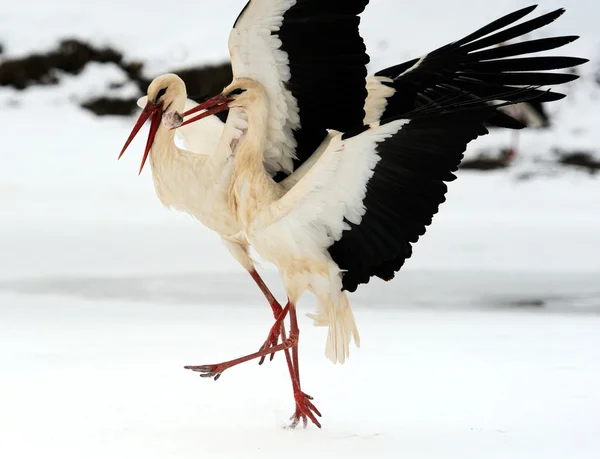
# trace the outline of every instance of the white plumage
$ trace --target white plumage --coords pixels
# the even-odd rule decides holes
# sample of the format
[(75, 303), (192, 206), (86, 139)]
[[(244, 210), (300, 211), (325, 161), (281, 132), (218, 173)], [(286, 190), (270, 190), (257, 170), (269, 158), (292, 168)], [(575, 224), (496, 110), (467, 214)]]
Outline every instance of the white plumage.
[(394, 81), (390, 78), (371, 75), (367, 78), (367, 84), (368, 96), (365, 103), (365, 115), (364, 124), (370, 125), (371, 124), (379, 121), (383, 116), (388, 103), (388, 98), (392, 97), (395, 93), (395, 90), (392, 85)]

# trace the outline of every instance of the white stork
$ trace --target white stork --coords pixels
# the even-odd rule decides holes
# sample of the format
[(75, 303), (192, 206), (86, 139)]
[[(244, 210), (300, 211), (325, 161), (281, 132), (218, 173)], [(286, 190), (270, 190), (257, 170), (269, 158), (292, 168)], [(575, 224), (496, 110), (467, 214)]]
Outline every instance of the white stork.
[[(229, 43), (235, 80), (220, 95), (183, 114), (187, 116), (205, 109), (209, 114), (230, 108), (227, 125), (243, 129), (234, 139), (224, 134), (221, 145), (234, 160), (228, 190), (230, 207), (241, 225), (245, 237), (261, 256), (278, 267), (289, 299), (283, 315), (289, 311), (291, 324), (289, 345), (295, 350), (292, 380), (297, 410), (293, 426), (307, 417), (320, 426), (314, 414), (321, 415), (300, 388), (297, 349), (299, 331), (295, 308), (301, 293), (310, 289), (319, 300), (314, 325), (329, 327), (325, 353), (331, 361), (343, 363), (348, 356), (351, 339), (359, 343), (358, 331), (345, 290), (353, 291), (374, 276), (390, 281), (411, 255), (412, 248), (436, 214), (468, 143), (486, 132), (485, 123), (514, 128), (523, 126), (496, 108), (534, 98), (546, 102), (561, 99), (564, 95), (539, 90), (538, 86), (561, 84), (578, 78), (574, 74), (539, 72), (576, 66), (587, 60), (567, 57), (513, 57), (558, 48), (578, 38), (569, 36), (527, 41), (495, 49), (493, 45), (521, 36), (548, 24), (565, 12), (561, 9), (513, 26), (536, 7), (528, 7), (503, 17), (464, 38), (404, 64), (380, 72), (369, 80), (372, 91), (368, 99), (364, 86), (364, 66), (368, 59), (357, 30), (358, 16), (369, 1), (281, 0), (250, 0), (236, 22)], [(266, 160), (276, 158), (281, 169), (290, 171), (294, 154), (305, 159), (300, 169), (288, 179), (296, 184), (290, 189), (274, 180)], [(247, 358), (221, 364), (186, 367), (204, 375), (218, 378), (223, 371)], [(330, 66), (345, 62), (349, 71), (342, 76), (328, 71)], [(314, 129), (319, 135), (307, 135), (306, 128)]]

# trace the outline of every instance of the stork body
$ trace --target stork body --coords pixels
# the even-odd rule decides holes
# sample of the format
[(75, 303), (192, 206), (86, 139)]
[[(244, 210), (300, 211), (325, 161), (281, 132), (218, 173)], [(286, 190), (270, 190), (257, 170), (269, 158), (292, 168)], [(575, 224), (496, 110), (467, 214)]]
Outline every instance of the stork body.
[[(228, 191), (231, 213), (236, 215), (245, 237), (263, 258), (277, 265), (289, 300), (282, 314), (290, 313), (290, 342), (293, 352), (293, 386), (297, 408), (295, 424), (303, 415), (319, 425), (314, 415), (319, 413), (299, 387), (297, 301), (307, 289), (315, 294), (319, 304), (313, 317), (315, 325), (328, 327), (325, 353), (331, 361), (342, 363), (347, 359), (352, 339), (359, 345), (359, 335), (346, 293), (376, 277), (390, 281), (411, 255), (413, 247), (445, 200), (446, 182), (452, 181), (468, 143), (487, 132), (485, 124), (517, 129), (524, 126), (497, 108), (531, 99), (548, 102), (565, 97), (536, 87), (561, 84), (578, 78), (572, 74), (539, 72), (577, 66), (587, 60), (567, 57), (513, 57), (561, 47), (578, 37), (557, 37), (529, 41), (490, 50), (496, 44), (528, 33), (552, 22), (565, 11), (559, 10), (513, 26), (536, 7), (529, 7), (500, 18), (472, 34), (421, 57), (379, 72), (365, 81), (364, 65), (368, 60), (358, 30), (358, 15), (369, 1), (361, 0), (341, 2), (321, 0), (251, 0), (239, 17), (229, 40), (235, 80), (222, 94), (184, 113), (185, 117), (201, 110), (231, 109), (227, 124), (246, 123), (239, 138), (226, 146), (234, 157)], [(259, 355), (220, 364), (186, 367), (217, 379), (229, 367)], [(297, 166), (296, 172), (278, 184), (264, 160), (279, 155), (281, 169)], [(345, 62), (348, 72), (333, 75), (327, 70), (332, 60)], [(293, 162), (295, 156), (301, 159), (299, 167)]]
[[(294, 209), (297, 202), (294, 197), (302, 192), (301, 184), (316, 171), (317, 162), (290, 192), (272, 180), (260, 162), (260, 152), (265, 148), (267, 111), (266, 94), (261, 87), (250, 80), (235, 81), (233, 86), (242, 86), (252, 92), (253, 102), (244, 102), (244, 110), (233, 110), (234, 115), (241, 116), (239, 112), (244, 111), (248, 121), (248, 128), (237, 151), (229, 193), (232, 209), (236, 214), (248, 240), (261, 257), (278, 267), (287, 295), (292, 321), (296, 323), (295, 308), (301, 295), (308, 289), (315, 294), (318, 304), (316, 314), (312, 315), (316, 325), (329, 327), (325, 354), (334, 363), (343, 363), (349, 354), (349, 345), (353, 338), (358, 347), (361, 341), (347, 296), (343, 291), (341, 271), (327, 251), (327, 236), (318, 231), (303, 231), (293, 219), (285, 219)], [(297, 337), (299, 330), (293, 325), (290, 334)], [(325, 147), (331, 147), (333, 142), (327, 139)]]

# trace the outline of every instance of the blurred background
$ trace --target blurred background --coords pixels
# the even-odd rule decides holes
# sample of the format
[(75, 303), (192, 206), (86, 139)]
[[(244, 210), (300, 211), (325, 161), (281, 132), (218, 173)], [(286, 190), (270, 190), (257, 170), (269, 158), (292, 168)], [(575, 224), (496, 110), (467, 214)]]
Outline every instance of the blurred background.
[[(211, 457), (273, 457), (292, 445), (298, 453), (338, 451), (341, 443), (351, 456), (366, 451), (387, 458), (403, 450), (415, 457), (481, 457), (486, 450), (510, 451), (512, 457), (598, 457), (600, 450), (594, 432), (600, 424), (600, 178), (600, 7), (595, 0), (543, 0), (534, 15), (564, 6), (568, 11), (559, 20), (528, 38), (579, 34), (581, 38), (555, 54), (590, 58), (589, 63), (576, 69), (582, 78), (562, 87), (566, 100), (527, 109), (531, 128), (518, 134), (499, 130), (471, 144), (446, 202), (395, 282), (373, 281), (352, 296), (364, 345), (344, 368), (332, 367), (322, 355), (326, 333), (302, 318), (306, 377), (332, 428), (324, 436), (290, 437), (276, 429), (291, 407), (282, 357), (266, 368), (243, 368), (212, 385), (182, 371), (181, 365), (228, 358), (256, 349), (269, 328), (270, 312), (253, 283), (212, 234), (192, 218), (163, 208), (155, 195), (149, 169), (136, 176), (146, 136), (140, 134), (120, 162), (115, 160), (140, 110), (135, 104), (155, 75), (174, 71), (186, 80), (189, 95), (200, 98), (218, 93), (231, 79), (227, 48), (228, 32), (246, 0), (201, 1), (109, 0), (98, 2), (23, 0), (0, 6), (0, 456), (14, 458), (60, 450), (64, 457), (154, 457), (192, 457), (198, 434), (225, 441), (236, 435), (240, 442), (224, 447), (208, 446)], [(463, 36), (530, 1), (423, 0), (419, 1), (373, 0), (363, 15), (361, 30), (371, 57), (370, 72), (406, 61)], [(366, 399), (347, 404), (353, 394), (373, 390), (363, 371), (374, 366), (381, 372), (380, 393), (395, 393), (372, 407)], [(278, 276), (270, 266), (262, 266), (268, 285), (281, 296)], [(269, 378), (286, 388), (264, 394), (260, 385)], [(305, 297), (300, 311), (312, 311), (312, 298)], [(244, 373), (254, 382), (239, 386)], [(361, 410), (373, 421), (366, 426)]]

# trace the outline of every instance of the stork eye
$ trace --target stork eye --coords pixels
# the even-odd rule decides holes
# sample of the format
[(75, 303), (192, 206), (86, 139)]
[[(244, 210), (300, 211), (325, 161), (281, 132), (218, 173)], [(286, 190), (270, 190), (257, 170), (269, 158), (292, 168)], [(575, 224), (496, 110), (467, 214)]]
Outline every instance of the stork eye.
[(230, 92), (227, 96), (228, 98), (234, 96), (240, 95), (246, 91), (246, 90), (241, 88), (237, 88)]
[(156, 102), (158, 102), (161, 97), (164, 96), (167, 90), (166, 86), (165, 88), (160, 89), (157, 94), (156, 98)]

